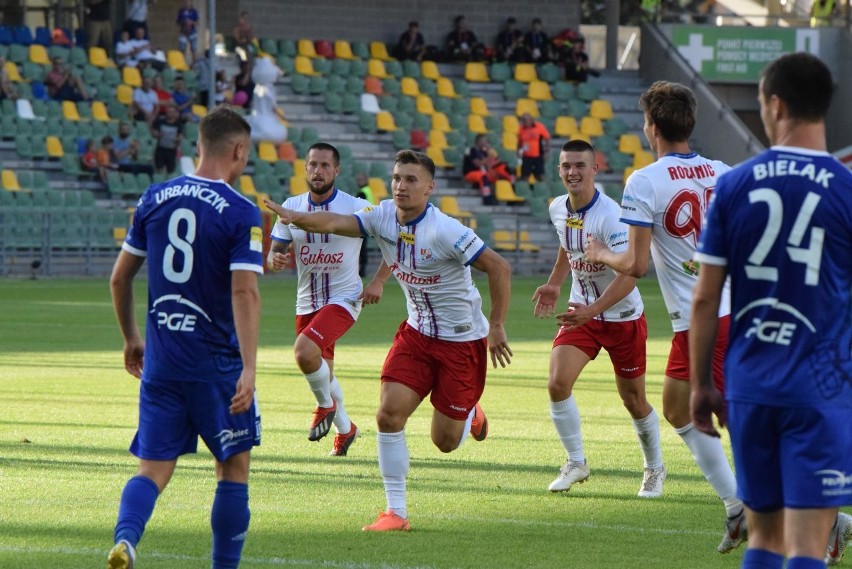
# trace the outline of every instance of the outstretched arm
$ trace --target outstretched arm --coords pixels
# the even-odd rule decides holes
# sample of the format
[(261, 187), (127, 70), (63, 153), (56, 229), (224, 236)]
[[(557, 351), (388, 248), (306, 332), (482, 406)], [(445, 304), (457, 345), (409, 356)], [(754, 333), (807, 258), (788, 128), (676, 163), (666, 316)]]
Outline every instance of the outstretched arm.
[(351, 237), (361, 237), (362, 235), (359, 223), (353, 215), (343, 215), (325, 211), (315, 212), (299, 212), (283, 208), (278, 204), (268, 199), (263, 199), (267, 208), (277, 214), (281, 223), (288, 224), (293, 224), (309, 232), (316, 233), (334, 234)]
[(498, 360), (502, 368), (511, 362), (512, 351), (509, 346), (504, 326), (511, 294), (511, 266), (505, 259), (489, 248), (486, 248), (473, 263), (472, 266), (486, 273), (488, 277), (490, 300), (488, 347), (491, 355), (492, 364), (496, 369)]
[(712, 365), (713, 349), (717, 334), (718, 311), (727, 270), (725, 266), (711, 265), (704, 263), (702, 267), (694, 291), (689, 333), (689, 351), (691, 386), (690, 401), (690, 412), (693, 423), (697, 429), (709, 435), (719, 437), (719, 433), (713, 424), (713, 414), (717, 416), (721, 428), (726, 425), (726, 409), (722, 395), (716, 388), (712, 380)]
[(110, 281), (111, 293), (115, 312), (124, 341), (124, 361), (125, 369), (133, 376), (141, 378), (145, 345), (137, 325), (134, 307), (133, 280), (146, 259), (121, 250), (114, 266)]
[(592, 235), (589, 235), (584, 253), (587, 260), (597, 263), (604, 263), (619, 273), (638, 278), (643, 277), (647, 272), (649, 264), (650, 247), (652, 231), (650, 227), (630, 225), (628, 235), (628, 249), (621, 253), (616, 253), (609, 249), (605, 242)]

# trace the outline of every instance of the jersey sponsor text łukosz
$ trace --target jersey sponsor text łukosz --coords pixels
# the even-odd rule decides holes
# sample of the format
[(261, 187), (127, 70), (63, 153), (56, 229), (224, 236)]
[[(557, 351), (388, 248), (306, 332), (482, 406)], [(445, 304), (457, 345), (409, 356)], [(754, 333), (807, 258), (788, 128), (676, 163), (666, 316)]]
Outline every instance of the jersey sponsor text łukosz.
[[(559, 238), (561, 247), (567, 252), (572, 274), (572, 283), (570, 301), (588, 305), (596, 301), (617, 276), (616, 271), (601, 263), (592, 263), (586, 260), (584, 251), (587, 237), (591, 234), (602, 240), (617, 254), (627, 250), (628, 236), (628, 227), (619, 220), (620, 208), (612, 199), (596, 191), (593, 201), (577, 211), (571, 210), (568, 195), (560, 196), (554, 199), (549, 208), (550, 216)], [(630, 293), (614, 305), (595, 318), (599, 320), (613, 322), (639, 319), (643, 312), (643, 305), (639, 291), (635, 286)]]
[(773, 405), (831, 405), (852, 407), (852, 300), (852, 173), (831, 155), (803, 149), (777, 146), (766, 151), (721, 178), (711, 205), (699, 248), (699, 260), (705, 264), (726, 265), (731, 276), (732, 296), (731, 338), (726, 361), (726, 397), (731, 400)]
[(262, 229), (259, 209), (222, 180), (215, 181), (193, 176), (182, 176), (150, 187), (139, 200), (132, 225), (122, 249), (130, 253), (147, 258), (148, 284), (148, 311), (146, 325), (146, 346), (143, 368), (143, 381), (193, 381), (232, 380), (239, 376), (242, 366), (233, 317), (231, 297), (231, 271), (244, 270), (262, 273)]
[(392, 200), (385, 200), (377, 206), (368, 207), (355, 214), (363, 233), (375, 238), (384, 258), (406, 295), (409, 325), (427, 336), (450, 341), (471, 341), (486, 337), (489, 329), (488, 321), (482, 312), (480, 295), (472, 280), (470, 265), (486, 248), (485, 243), (470, 229), (430, 204), (421, 216), (404, 226), (397, 223), (396, 208)]
[[(363, 286), (358, 270), (362, 239), (329, 234), (309, 233), (293, 225), (286, 225), (276, 222), (271, 233), (272, 239), (281, 243), (293, 242), (293, 253), (298, 275), (298, 286), (296, 306), (296, 314), (303, 315), (313, 313), (328, 304), (336, 304), (347, 310), (354, 319), (358, 318), (362, 305), (359, 299)], [(309, 192), (289, 198), (282, 204), (283, 208), (301, 212), (328, 211), (339, 214), (351, 214), (370, 205), (366, 200), (353, 197), (334, 188), (329, 194), (329, 198), (321, 203), (312, 203)]]
[[(731, 169), (722, 162), (707, 159), (695, 153), (665, 155), (652, 164), (633, 172), (627, 180), (622, 201), (621, 220), (627, 224), (651, 228), (652, 236), (650, 248), (662, 294), (674, 332), (688, 330), (691, 313), (692, 292), (698, 277), (699, 266), (695, 259), (695, 253), (706, 207), (719, 176)], [(730, 312), (727, 291), (719, 311), (720, 317)]]

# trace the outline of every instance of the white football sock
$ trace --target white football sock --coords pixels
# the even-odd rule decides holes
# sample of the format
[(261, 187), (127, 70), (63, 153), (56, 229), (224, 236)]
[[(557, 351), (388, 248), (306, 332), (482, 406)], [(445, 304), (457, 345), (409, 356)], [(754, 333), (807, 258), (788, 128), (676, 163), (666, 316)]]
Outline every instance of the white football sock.
[(456, 448), (461, 447), (466, 440), (470, 431), (472, 421), (474, 417), (475, 411), (475, 406), (469, 413), (466, 419), (460, 439), (458, 444)]
[(691, 451), (694, 461), (717, 494), (723, 501), (729, 516), (736, 514), (742, 507), (742, 503), (736, 495), (736, 481), (735, 476), (724, 452), (720, 439), (706, 434), (694, 428), (693, 424), (689, 423), (685, 426), (675, 430)]
[(571, 462), (585, 463), (584, 449), (582, 439), (580, 417), (575, 398), (571, 395), (568, 399), (557, 402), (550, 402), (550, 414), (562, 444), (566, 451)]
[(638, 420), (634, 419), (633, 424), (642, 450), (645, 468), (658, 469), (663, 466), (660, 442), (660, 430), (658, 417), (653, 407), (651, 411), (646, 417)]
[(336, 413), (333, 422), (337, 433), (345, 434), (350, 432), (352, 425), (351, 421), (346, 411), (344, 406), (342, 389), (336, 376), (332, 376), (332, 380), (330, 386), (330, 394), (332, 398), (337, 405)]
[(314, 395), (319, 406), (326, 408), (332, 407), (333, 403), (330, 392), (330, 371), (328, 366), (323, 358), (320, 368), (304, 376), (308, 383), (310, 388)]
[(388, 510), (393, 510), (401, 518), (407, 518), (406, 483), (406, 479), (409, 468), (409, 452), (405, 436), (405, 430), (395, 433), (389, 433), (377, 432), (377, 439), (378, 462), (384, 485)]

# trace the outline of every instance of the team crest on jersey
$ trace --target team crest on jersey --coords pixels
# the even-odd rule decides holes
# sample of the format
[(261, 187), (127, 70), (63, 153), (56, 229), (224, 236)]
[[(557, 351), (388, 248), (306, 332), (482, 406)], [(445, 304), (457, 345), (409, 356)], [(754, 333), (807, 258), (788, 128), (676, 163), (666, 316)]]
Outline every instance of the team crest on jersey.
[(691, 259), (682, 263), (682, 267), (685, 273), (691, 276), (698, 276), (700, 268), (700, 263), (697, 261)]
[(371, 205), (363, 208), (361, 211), (366, 213), (372, 211), (374, 208), (375, 207)]
[(258, 252), (262, 252), (263, 232), (261, 227), (253, 226), (250, 231), (250, 250)]
[(566, 227), (574, 229), (583, 229), (583, 219), (578, 217), (568, 217), (566, 220)]
[(415, 241), (414, 240), (414, 235), (410, 233), (400, 231), (398, 235), (399, 240), (406, 244), (413, 245)]
[(421, 246), (420, 250), (419, 261), (421, 262), (432, 261), (433, 255), (431, 249), (427, 248), (422, 248)]

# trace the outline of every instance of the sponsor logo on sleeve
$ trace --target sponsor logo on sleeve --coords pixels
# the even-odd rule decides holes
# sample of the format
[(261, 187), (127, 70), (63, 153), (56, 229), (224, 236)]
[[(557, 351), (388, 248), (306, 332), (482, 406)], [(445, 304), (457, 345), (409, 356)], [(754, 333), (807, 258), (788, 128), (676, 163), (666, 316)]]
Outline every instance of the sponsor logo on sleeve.
[(250, 251), (262, 252), (262, 248), (263, 234), (261, 227), (253, 226), (250, 231)]

